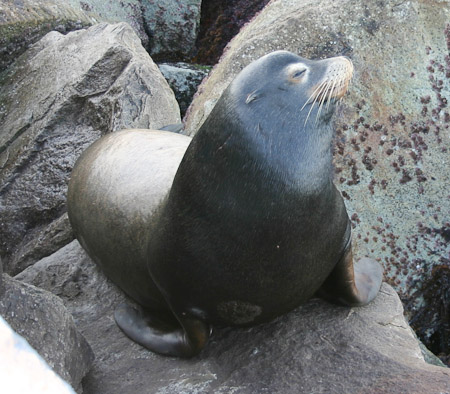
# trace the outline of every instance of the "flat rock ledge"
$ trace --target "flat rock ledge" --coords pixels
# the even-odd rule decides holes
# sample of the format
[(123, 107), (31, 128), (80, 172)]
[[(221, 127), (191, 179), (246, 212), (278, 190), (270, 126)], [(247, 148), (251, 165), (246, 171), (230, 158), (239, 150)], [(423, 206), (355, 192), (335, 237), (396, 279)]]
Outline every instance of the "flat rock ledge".
[(403, 308), (399, 297), (389, 285), (384, 284), (376, 300), (366, 307), (348, 308), (337, 306), (315, 299), (270, 323), (250, 328), (215, 328), (210, 342), (199, 356), (190, 360), (182, 360), (160, 356), (147, 351), (124, 336), (115, 324), (112, 316), (115, 305), (125, 299), (120, 291), (104, 277), (81, 248), (76, 240), (52, 255), (43, 259), (20, 274), (15, 278), (45, 288), (60, 296), (74, 316), (77, 326), (89, 342), (96, 356), (93, 368), (83, 381), (83, 393), (132, 393), (328, 393), (450, 393), (450, 369), (435, 366), (425, 363), (417, 339), (403, 317)]

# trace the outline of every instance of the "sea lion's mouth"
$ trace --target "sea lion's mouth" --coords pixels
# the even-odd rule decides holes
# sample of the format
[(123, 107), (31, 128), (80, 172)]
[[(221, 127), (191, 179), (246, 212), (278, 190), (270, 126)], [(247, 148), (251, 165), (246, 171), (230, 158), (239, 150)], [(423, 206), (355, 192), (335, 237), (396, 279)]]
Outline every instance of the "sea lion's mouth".
[(336, 101), (341, 100), (347, 91), (353, 74), (353, 65), (350, 59), (346, 57), (338, 57), (325, 60), (328, 64), (327, 68), (322, 79), (312, 88), (312, 92), (307, 100), (301, 109), (302, 110), (310, 103), (311, 107), (306, 118), (305, 125), (315, 105), (318, 104), (318, 109), (315, 122), (318, 120), (324, 104), (326, 103), (327, 110), (332, 100)]

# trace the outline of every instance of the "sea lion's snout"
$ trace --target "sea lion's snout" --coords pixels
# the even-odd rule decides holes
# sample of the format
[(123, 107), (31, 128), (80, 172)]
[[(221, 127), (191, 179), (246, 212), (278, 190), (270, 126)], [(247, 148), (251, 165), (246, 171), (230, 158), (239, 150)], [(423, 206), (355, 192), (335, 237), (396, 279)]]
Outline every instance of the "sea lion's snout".
[(353, 64), (349, 58), (342, 56), (327, 59), (320, 61), (324, 63), (325, 70), (316, 85), (311, 96), (320, 103), (331, 100), (332, 98), (339, 99), (343, 97), (347, 90), (353, 74)]
[(324, 77), (324, 79), (331, 88), (329, 88), (329, 98), (327, 99), (333, 98), (338, 99), (342, 98), (347, 91), (350, 82), (352, 77), (354, 68), (353, 64), (349, 58), (342, 56), (328, 59), (329, 63), (326, 71)]
[(317, 80), (310, 89), (308, 98), (301, 109), (303, 110), (309, 103), (311, 107), (305, 121), (305, 125), (315, 104), (318, 106), (318, 112), (316, 118), (316, 122), (319, 117), (324, 103), (326, 103), (327, 108), (332, 100), (336, 101), (342, 98), (347, 91), (353, 74), (353, 64), (349, 58), (342, 56), (322, 60), (317, 62), (319, 67), (316, 68), (319, 70), (323, 70), (320, 75), (316, 76)]

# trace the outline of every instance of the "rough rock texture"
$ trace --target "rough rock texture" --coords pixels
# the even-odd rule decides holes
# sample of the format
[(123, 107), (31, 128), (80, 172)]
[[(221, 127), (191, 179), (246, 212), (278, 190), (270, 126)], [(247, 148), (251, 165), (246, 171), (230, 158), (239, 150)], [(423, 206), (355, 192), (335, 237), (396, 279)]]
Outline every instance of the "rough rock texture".
[(170, 60), (174, 61), (185, 60), (193, 55), (200, 21), (201, 0), (95, 0), (1, 0), (0, 5), (0, 72), (4, 71), (10, 64), (32, 44), (36, 42), (52, 29), (63, 33), (101, 22), (115, 23), (126, 22), (131, 26), (151, 55), (161, 60)]
[(410, 321), (412, 327), (427, 347), (438, 356), (446, 365), (450, 366), (450, 267), (443, 265), (438, 265), (432, 268), (431, 276), (420, 291), (424, 298), (424, 305), (419, 308)]
[(75, 318), (77, 325), (89, 341), (97, 358), (93, 368), (83, 382), (84, 393), (102, 394), (151, 392), (155, 393), (194, 392), (215, 393), (360, 393), (363, 387), (365, 393), (444, 393), (450, 390), (450, 369), (427, 365), (423, 360), (417, 340), (404, 319), (401, 302), (391, 287), (385, 284), (374, 303), (362, 308), (346, 308), (332, 305), (317, 299), (268, 324), (246, 329), (215, 329), (212, 339), (200, 356), (191, 360), (182, 360), (158, 356), (131, 342), (116, 326), (112, 318), (113, 308), (125, 298), (114, 286), (107, 281), (81, 249), (76, 240), (62, 249), (25, 270), (17, 277), (43, 287), (60, 295)]
[(149, 48), (149, 52), (155, 60), (171, 60), (173, 61), (186, 59), (192, 56), (194, 50), (200, 22), (200, 14), (201, 0), (146, 0), (142, 2), (143, 17), (145, 22), (145, 26), (150, 39)]
[(3, 278), (3, 266), (1, 258), (0, 259), (0, 297), (2, 297), (4, 291)]
[(98, 21), (115, 22), (128, 22), (141, 39), (143, 45), (149, 52), (154, 59), (175, 61), (190, 58), (194, 51), (200, 20), (200, 14), (201, 0), (126, 0), (122, 1), (110, 0), (65, 0), (75, 8), (80, 8), (85, 14)]
[[(173, 93), (157, 67), (142, 47), (138, 38), (126, 23), (113, 25), (101, 24), (85, 30), (70, 33), (64, 36), (56, 32), (49, 33), (18, 59), (0, 81), (0, 243), (5, 271), (14, 274), (18, 272), (33, 261), (56, 250), (72, 237), (64, 227), (66, 183), (75, 160), (85, 148), (102, 134), (125, 128), (158, 128), (166, 125), (180, 122), (179, 108)], [(46, 239), (45, 246), (40, 245), (39, 239)], [(56, 218), (60, 222), (51, 224)], [(33, 249), (36, 244), (41, 250)]]
[(39, 260), (44, 256), (47, 256), (70, 242), (74, 239), (74, 235), (70, 225), (67, 213), (65, 213), (53, 221), (41, 230), (37, 232), (35, 237), (31, 238), (29, 242), (21, 242), (17, 251), (13, 255), (10, 261), (9, 267), (15, 267), (19, 270), (32, 264)]
[(408, 309), (413, 311), (422, 303), (421, 286), (428, 278), (434, 265), (450, 266), (450, 218), (449, 171), (450, 119), (448, 103), (450, 99), (450, 2), (417, 0), (405, 2), (387, 1), (380, 2), (313, 0), (274, 0), (230, 42), (220, 62), (202, 85), (186, 117), (187, 134), (194, 134), (203, 122), (224, 89), (238, 72), (251, 61), (273, 50), (286, 49), (308, 58), (327, 57), (338, 55), (350, 56), (355, 66), (355, 74), (349, 94), (335, 117), (337, 128), (335, 161), (336, 167), (336, 184), (342, 190), (353, 225), (357, 256), (371, 255), (384, 263), (388, 279), (408, 304)]
[(52, 30), (56, 30), (62, 33), (73, 30), (79, 29), (85, 26), (92, 24), (92, 19), (87, 16), (83, 11), (72, 7), (59, 0), (2, 0), (0, 3), (0, 72), (4, 71), (10, 64), (32, 44), (39, 40), (42, 36)]
[(99, 22), (107, 22), (112, 23), (125, 22), (130, 25), (141, 40), (144, 46), (147, 46), (149, 38), (145, 30), (144, 21), (142, 17), (142, 8), (141, 4), (143, 0), (123, 0), (119, 1), (113, 0), (63, 0), (62, 2), (70, 4), (76, 10), (85, 14), (92, 20)]
[(180, 107), (181, 116), (183, 117), (187, 109), (191, 103), (199, 85), (208, 74), (210, 67), (190, 65), (186, 63), (166, 63), (158, 64), (160, 70), (174, 92), (178, 103)]
[(28, 342), (61, 377), (69, 382), (79, 392), (81, 388), (81, 380), (90, 368), (93, 360), (93, 352), (86, 341), (76, 328), (72, 317), (58, 297), (46, 291), (25, 283), (23, 283), (4, 274), (4, 293), (0, 299), (0, 314), (18, 334), (24, 337)]
[(10, 394), (20, 394), (24, 393), (43, 394), (74, 394), (73, 389), (55, 373), (35, 350), (29, 345), (25, 339), (14, 332), (0, 315), (0, 377), (2, 392)]
[(216, 64), (221, 56), (223, 50), (227, 44), (252, 17), (261, 10), (270, 0), (229, 0), (225, 2), (219, 2), (215, 0), (203, 0), (202, 5), (200, 30), (197, 41), (198, 51), (193, 61), (203, 64)]

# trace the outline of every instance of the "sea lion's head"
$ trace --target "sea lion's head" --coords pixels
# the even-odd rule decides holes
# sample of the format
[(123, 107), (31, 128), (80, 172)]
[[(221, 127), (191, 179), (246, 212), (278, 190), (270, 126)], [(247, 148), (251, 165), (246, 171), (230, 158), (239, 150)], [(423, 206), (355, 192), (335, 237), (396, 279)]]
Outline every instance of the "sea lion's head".
[(290, 120), (296, 124), (304, 126), (310, 123), (317, 126), (320, 122), (328, 122), (334, 110), (336, 102), (343, 97), (347, 90), (353, 73), (353, 64), (347, 57), (337, 57), (321, 60), (308, 60), (287, 51), (276, 51), (264, 56), (253, 62), (243, 69), (230, 85), (228, 90), (229, 98), (243, 110), (242, 115), (251, 112), (251, 116), (257, 119), (285, 117), (286, 121)]
[(201, 150), (196, 159), (200, 157), (207, 161), (215, 157), (218, 166), (226, 166), (247, 171), (247, 177), (252, 178), (251, 171), (262, 171), (266, 173), (265, 178), (270, 178), (274, 181), (292, 185), (302, 183), (304, 190), (314, 191), (330, 185), (332, 153), (331, 149), (333, 134), (330, 120), (337, 103), (347, 91), (353, 72), (352, 62), (347, 57), (338, 57), (321, 60), (308, 60), (287, 51), (277, 51), (262, 57), (246, 66), (235, 78), (224, 92), (214, 108), (194, 138), (190, 151)]

